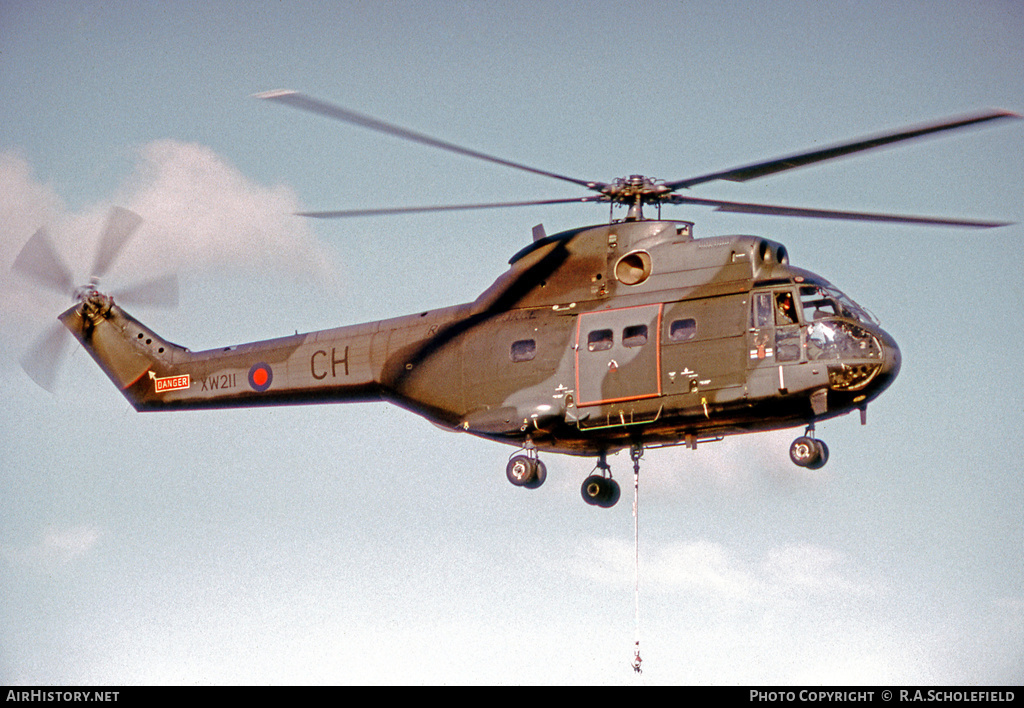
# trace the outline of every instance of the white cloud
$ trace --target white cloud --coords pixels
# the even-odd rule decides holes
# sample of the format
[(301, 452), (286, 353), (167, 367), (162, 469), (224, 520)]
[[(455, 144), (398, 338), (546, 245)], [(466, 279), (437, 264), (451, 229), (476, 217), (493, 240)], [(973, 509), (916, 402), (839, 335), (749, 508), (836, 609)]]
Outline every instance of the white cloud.
[(8, 275), (15, 258), (27, 240), (44, 224), (54, 224), (60, 220), (65, 209), (57, 195), (48, 186), (41, 183), (34, 176), (31, 166), (23, 156), (14, 151), (0, 152), (0, 268), (5, 286), (0, 292), (0, 302), (5, 318), (12, 313), (23, 313), (39, 306), (25, 289), (25, 283), (21, 278)]
[(115, 204), (137, 212), (144, 220), (100, 285), (113, 293), (173, 272), (181, 279), (216, 269), (220, 280), (226, 267), (249, 282), (277, 282), (284, 273), (312, 285), (319, 291), (337, 291), (339, 270), (330, 251), (317, 241), (308, 221), (293, 214), (302, 209), (294, 192), (285, 186), (266, 187), (252, 181), (206, 146), (162, 139), (140, 147), (136, 169), (110, 197), (77, 211), (70, 211), (53, 190), (34, 175), (31, 164), (17, 151), (0, 152), (0, 273), (4, 273), (4, 287), (0, 292), (0, 335), (11, 345), (0, 348), (0, 357), (22, 352), (53, 323), (54, 315), (71, 304), (70, 296), (56, 294), (30, 279), (9, 273), (15, 258), (29, 238), (41, 227), (45, 227), (55, 250), (76, 283), (86, 282), (110, 208)]
[(800, 589), (806, 592), (823, 594), (839, 592), (851, 595), (864, 595), (878, 589), (877, 584), (857, 578), (862, 571), (855, 570), (842, 554), (834, 550), (811, 544), (801, 544), (769, 549), (760, 567), (769, 586), (785, 589)]
[[(0, 152), (0, 269), (7, 273), (20, 249), (35, 231), (45, 225), (55, 248), (77, 280), (84, 282), (110, 206), (116, 204), (131, 209), (143, 217), (143, 224), (113, 266), (109, 278), (120, 285), (165, 272), (192, 272), (212, 267), (235, 266), (258, 271), (294, 272), (325, 285), (334, 283), (338, 271), (329, 251), (318, 243), (307, 221), (293, 215), (302, 209), (294, 192), (285, 186), (266, 187), (252, 181), (206, 146), (162, 139), (141, 147), (136, 169), (113, 196), (78, 212), (69, 212), (52, 189), (37, 180), (28, 161), (16, 152)], [(5, 310), (19, 309), (26, 300), (39, 300), (36, 287), (20, 278), (11, 278), (13, 289), (4, 293)]]
[(37, 181), (27, 160), (16, 151), (0, 151), (0, 248), (0, 264), (9, 268), (21, 246), (41, 225), (52, 222), (64, 208), (58, 196), (47, 186)]
[(239, 265), (301, 272), (316, 280), (329, 281), (334, 275), (335, 267), (328, 252), (317, 243), (307, 221), (293, 215), (302, 209), (294, 192), (286, 186), (264, 187), (253, 182), (206, 146), (161, 139), (141, 148), (138, 168), (124, 189), (123, 203), (147, 220), (136, 243), (147, 243), (165, 266), (177, 270), (214, 265)]
[[(646, 541), (640, 555), (642, 584), (653, 591), (684, 591), (688, 594), (705, 594), (725, 601), (758, 602), (798, 597), (847, 596), (863, 596), (882, 591), (881, 584), (864, 578), (864, 572), (837, 551), (811, 544), (789, 545), (768, 549), (761, 558), (745, 559), (725, 545), (705, 540), (675, 542), (652, 547)], [(581, 548), (576, 565), (577, 573), (608, 584), (621, 586), (633, 582), (634, 546), (620, 539), (594, 539), (587, 548)]]
[[(907, 627), (903, 617), (918, 598), (838, 551), (820, 545), (800, 543), (776, 545), (760, 551), (704, 540), (657, 544), (647, 540), (641, 545), (640, 570), (642, 653), (650, 662), (650, 675), (666, 682), (706, 681), (709, 674), (731, 683), (870, 684), (936, 679), (935, 668), (942, 660), (941, 652), (921, 644), (930, 637), (931, 627)], [(576, 574), (620, 593), (633, 587), (633, 544), (622, 540), (598, 539), (582, 545), (572, 567)], [(680, 664), (665, 657), (690, 657), (693, 664)]]
[(40, 571), (51, 572), (68, 565), (89, 553), (101, 540), (103, 533), (98, 526), (87, 524), (68, 527), (49, 526), (44, 529), (39, 539), (33, 543), (20, 547), (7, 545), (0, 547), (0, 553), (12, 563), (33, 568)]

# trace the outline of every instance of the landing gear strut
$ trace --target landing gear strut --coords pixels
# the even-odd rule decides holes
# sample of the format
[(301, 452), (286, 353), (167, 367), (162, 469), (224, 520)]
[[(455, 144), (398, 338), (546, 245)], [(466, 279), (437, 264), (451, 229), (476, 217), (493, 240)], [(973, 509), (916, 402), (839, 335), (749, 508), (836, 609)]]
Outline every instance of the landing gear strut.
[(511, 457), (506, 468), (507, 479), (514, 485), (530, 489), (535, 489), (541, 486), (546, 479), (547, 474), (546, 467), (543, 462), (539, 460), (536, 449), (529, 442), (524, 449), (525, 454), (518, 454)]
[(813, 423), (807, 427), (804, 436), (795, 439), (790, 448), (790, 457), (793, 463), (801, 467), (816, 470), (821, 468), (828, 462), (829, 452), (827, 445), (814, 437), (814, 427)]
[(616, 481), (611, 478), (611, 471), (606, 459), (606, 453), (602, 451), (595, 469), (596, 473), (592, 474), (585, 479), (581, 488), (581, 495), (586, 503), (604, 508), (609, 508), (615, 505), (619, 499), (621, 492), (620, 487)]

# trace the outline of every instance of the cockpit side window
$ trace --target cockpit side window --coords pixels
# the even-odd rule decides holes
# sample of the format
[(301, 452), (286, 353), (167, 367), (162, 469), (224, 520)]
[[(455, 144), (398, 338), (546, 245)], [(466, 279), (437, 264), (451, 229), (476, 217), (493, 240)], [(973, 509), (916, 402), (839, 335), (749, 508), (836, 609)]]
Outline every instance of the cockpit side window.
[(753, 306), (751, 316), (751, 327), (754, 329), (760, 329), (771, 326), (772, 320), (772, 298), (771, 293), (763, 292), (754, 294)]
[(776, 325), (782, 326), (796, 324), (798, 323), (798, 317), (793, 296), (790, 291), (782, 291), (775, 294), (775, 317)]

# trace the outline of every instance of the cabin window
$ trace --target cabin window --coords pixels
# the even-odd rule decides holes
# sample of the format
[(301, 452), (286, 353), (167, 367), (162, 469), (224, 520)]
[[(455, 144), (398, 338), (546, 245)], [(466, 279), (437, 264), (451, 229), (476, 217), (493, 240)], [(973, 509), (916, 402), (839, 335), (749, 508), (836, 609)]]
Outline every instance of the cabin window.
[(648, 340), (648, 326), (642, 324), (628, 327), (623, 330), (623, 338), (622, 342), (625, 347), (638, 347), (644, 345)]
[(697, 330), (697, 325), (695, 320), (691, 318), (674, 320), (670, 325), (669, 332), (669, 340), (678, 342), (691, 340), (695, 338)]
[(592, 352), (610, 350), (613, 345), (613, 333), (611, 329), (593, 330), (588, 335), (588, 350)]
[(510, 349), (510, 358), (512, 362), (522, 362), (529, 361), (535, 358), (536, 354), (536, 342), (532, 339), (526, 339), (513, 342)]

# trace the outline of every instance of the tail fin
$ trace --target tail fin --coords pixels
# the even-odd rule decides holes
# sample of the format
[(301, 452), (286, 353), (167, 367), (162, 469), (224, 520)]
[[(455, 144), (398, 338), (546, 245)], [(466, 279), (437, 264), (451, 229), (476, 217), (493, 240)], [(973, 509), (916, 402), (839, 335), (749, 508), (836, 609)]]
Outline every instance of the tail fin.
[(110, 297), (96, 293), (58, 316), (60, 320), (79, 341), (113, 382), (136, 408), (140, 408), (140, 399), (134, 394), (133, 387), (148, 374), (154, 378), (172, 371), (174, 363), (188, 356), (188, 350), (167, 342), (118, 307)]

